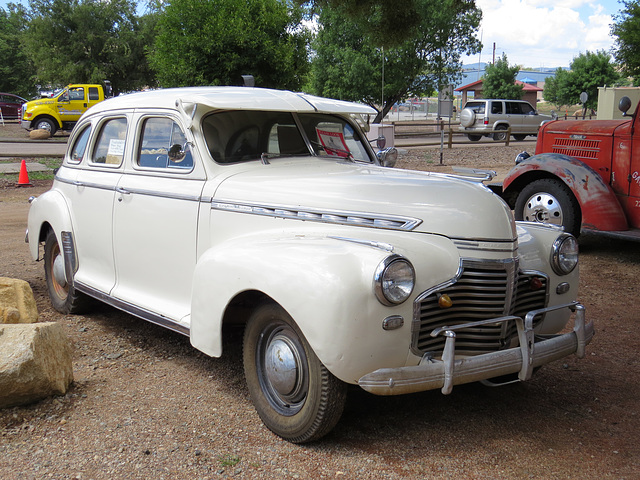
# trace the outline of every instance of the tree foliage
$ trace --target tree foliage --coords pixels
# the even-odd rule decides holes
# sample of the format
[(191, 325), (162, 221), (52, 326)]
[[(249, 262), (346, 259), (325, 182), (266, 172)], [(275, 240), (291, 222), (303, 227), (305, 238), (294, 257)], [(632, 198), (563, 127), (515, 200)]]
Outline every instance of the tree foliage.
[(140, 26), (136, 13), (136, 2), (131, 0), (111, 0), (107, 2), (100, 0), (30, 0), (28, 13), (29, 23), (24, 35), (25, 50), (34, 64), (38, 81), (43, 84), (60, 84), (86, 82), (100, 82), (107, 79), (111, 81), (115, 91), (127, 90), (146, 85), (149, 81), (144, 48), (150, 40)]
[(587, 108), (595, 109), (598, 101), (598, 87), (615, 84), (620, 77), (606, 52), (600, 51), (593, 53), (588, 51), (574, 58), (570, 66), (570, 71), (557, 69), (555, 79), (547, 78), (543, 94), (545, 100), (559, 107), (563, 105), (569, 106), (580, 103), (580, 96), (582, 92), (586, 92), (589, 100), (583, 105)]
[[(460, 73), (460, 55), (477, 53), (480, 43), (475, 36), (482, 14), (475, 6), (474, 2), (461, 2), (457, 0), (415, 0), (416, 14), (419, 20), (418, 35), (391, 48), (384, 48), (371, 33), (370, 26), (353, 20), (342, 6), (337, 7), (325, 6), (318, 17), (320, 29), (313, 43), (315, 54), (312, 64), (312, 89), (319, 95), (354, 101), (362, 101), (378, 109), (379, 114), (375, 121), (379, 122), (395, 103), (409, 96), (427, 94), (446, 85)], [(382, 96), (385, 102), (380, 108)]]
[(0, 91), (12, 93), (29, 98), (36, 93), (35, 83), (33, 79), (33, 67), (21, 46), (20, 40), (24, 32), (26, 24), (26, 18), (24, 8), (18, 5), (9, 4), (7, 12), (0, 7)]
[(251, 74), (256, 78), (256, 86), (299, 89), (308, 68), (307, 49), (308, 34), (297, 28), (302, 17), (301, 9), (279, 0), (212, 0), (204, 2), (199, 0), (172, 0), (165, 8), (159, 19), (155, 47), (151, 54), (151, 62), (161, 86), (168, 87), (190, 85), (240, 85), (242, 75)]
[(487, 65), (483, 79), (482, 93), (484, 98), (492, 98), (518, 100), (522, 99), (523, 93), (523, 86), (515, 83), (516, 76), (520, 70), (519, 65), (510, 66), (505, 54), (493, 64)]
[(640, 1), (623, 1), (624, 7), (617, 16), (614, 17), (614, 22), (611, 26), (611, 35), (617, 38), (617, 42), (613, 49), (613, 53), (616, 60), (622, 67), (625, 74), (634, 77), (634, 83), (638, 84), (640, 80)]

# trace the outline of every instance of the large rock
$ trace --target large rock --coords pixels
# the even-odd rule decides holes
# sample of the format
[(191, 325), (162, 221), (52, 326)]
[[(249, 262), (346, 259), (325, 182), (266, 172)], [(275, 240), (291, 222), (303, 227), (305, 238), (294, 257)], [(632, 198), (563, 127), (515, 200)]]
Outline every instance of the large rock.
[(44, 323), (0, 325), (0, 408), (35, 402), (48, 396), (65, 394), (73, 379), (71, 352), (71, 345), (60, 324), (53, 322)]
[(32, 139), (39, 140), (47, 139), (51, 137), (51, 133), (47, 130), (41, 129), (36, 129), (38, 130), (33, 130), (29, 133), (29, 137)]
[(37, 321), (38, 317), (38, 313), (36, 303), (30, 286), (26, 281), (12, 278), (0, 277), (0, 324), (17, 323), (33, 323)]

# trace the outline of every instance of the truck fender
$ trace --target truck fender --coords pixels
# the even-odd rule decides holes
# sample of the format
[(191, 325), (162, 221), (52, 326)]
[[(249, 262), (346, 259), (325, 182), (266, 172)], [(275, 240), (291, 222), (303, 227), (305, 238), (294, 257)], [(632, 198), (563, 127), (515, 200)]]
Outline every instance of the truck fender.
[(514, 199), (517, 194), (527, 184), (540, 178), (556, 178), (563, 182), (570, 188), (580, 205), (582, 216), (582, 228), (608, 231), (627, 230), (628, 226), (624, 212), (615, 194), (609, 185), (605, 183), (600, 175), (588, 165), (572, 157), (566, 155), (553, 153), (542, 153), (528, 158), (517, 165), (508, 173), (503, 183), (503, 196), (507, 199)]
[(28, 215), (28, 235), (29, 249), (33, 260), (39, 260), (39, 244), (44, 241), (47, 229), (46, 224), (51, 227), (60, 241), (62, 231), (73, 231), (70, 212), (65, 198), (61, 193), (54, 190), (49, 190), (32, 201)]

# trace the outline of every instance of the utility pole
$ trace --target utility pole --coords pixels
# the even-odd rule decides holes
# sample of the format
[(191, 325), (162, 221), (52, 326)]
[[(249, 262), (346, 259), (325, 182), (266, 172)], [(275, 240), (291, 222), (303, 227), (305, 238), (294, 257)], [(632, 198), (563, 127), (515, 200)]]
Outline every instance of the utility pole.
[(493, 59), (492, 64), (495, 64), (495, 56), (496, 48), (496, 44), (497, 43), (493, 42)]

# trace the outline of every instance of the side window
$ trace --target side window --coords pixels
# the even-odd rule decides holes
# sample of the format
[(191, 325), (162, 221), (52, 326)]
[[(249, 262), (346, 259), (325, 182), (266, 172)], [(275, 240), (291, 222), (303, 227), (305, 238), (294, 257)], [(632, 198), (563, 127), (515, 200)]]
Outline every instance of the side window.
[(100, 129), (93, 152), (92, 158), (92, 162), (99, 164), (120, 165), (123, 159), (125, 147), (127, 124), (126, 118), (114, 118), (103, 123)]
[(73, 101), (74, 100), (84, 100), (85, 96), (84, 95), (84, 88), (82, 87), (78, 87), (69, 90), (69, 99)]
[(77, 136), (70, 153), (70, 160), (78, 163), (82, 161), (84, 157), (85, 152), (90, 135), (91, 131), (91, 125), (89, 125)]
[(530, 104), (526, 103), (521, 103), (520, 105), (522, 114), (529, 115), (533, 115), (535, 114), (535, 110)]
[(93, 101), (98, 100), (100, 99), (98, 87), (89, 87), (89, 100)]
[(187, 170), (193, 168), (193, 158), (191, 147), (187, 142), (186, 137), (179, 125), (172, 119), (164, 117), (147, 118), (143, 124), (140, 144), (136, 161), (139, 166), (143, 167), (158, 168), (181, 169)]
[(505, 101), (506, 105), (507, 114), (513, 114), (520, 115), (522, 112), (520, 108), (520, 104), (516, 102), (506, 102)]
[(502, 114), (503, 112), (503, 107), (502, 102), (491, 102), (491, 113), (494, 114)]

